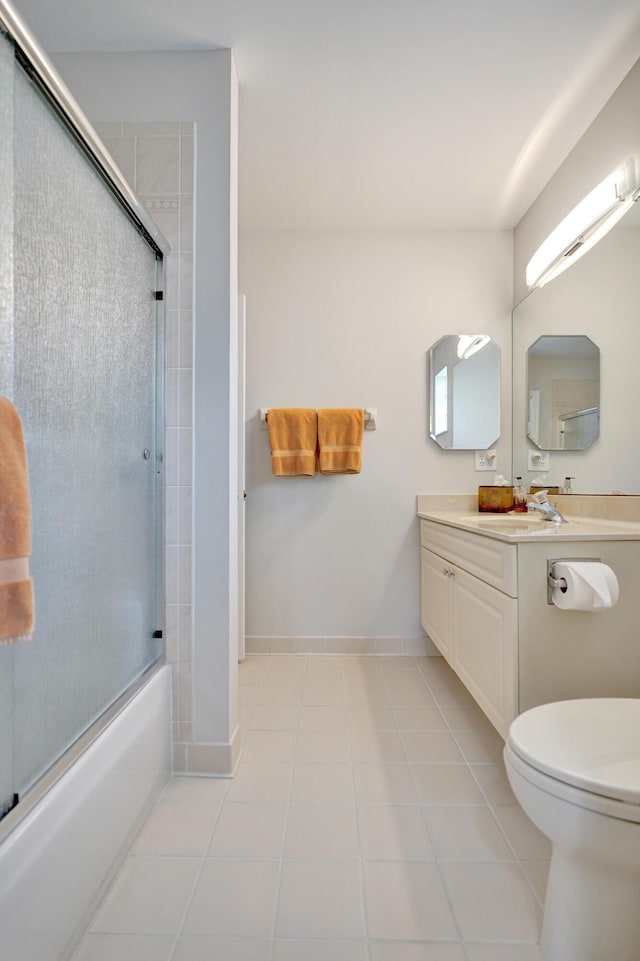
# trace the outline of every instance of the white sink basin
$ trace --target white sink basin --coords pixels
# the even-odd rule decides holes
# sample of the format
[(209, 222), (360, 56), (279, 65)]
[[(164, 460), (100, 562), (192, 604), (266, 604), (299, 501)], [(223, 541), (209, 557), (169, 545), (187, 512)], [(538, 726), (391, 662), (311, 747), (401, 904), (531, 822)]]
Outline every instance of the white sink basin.
[(536, 526), (553, 523), (549, 521), (543, 521), (539, 515), (533, 515), (525, 513), (519, 514), (491, 514), (487, 512), (478, 514), (478, 523), (489, 522), (487, 523), (511, 526), (515, 526), (525, 524), (532, 524)]
[(460, 515), (460, 522), (480, 527), (490, 526), (492, 528), (497, 527), (505, 529), (524, 528), (537, 530), (556, 526), (556, 522), (545, 521), (538, 515), (525, 513), (519, 514), (492, 514), (488, 512), (483, 512), (476, 514), (468, 514)]
[(495, 518), (497, 519), (479, 521), (476, 525), (478, 529), (511, 534), (536, 534), (538, 535), (557, 532), (558, 527), (566, 528), (568, 525), (564, 524), (560, 525), (554, 522), (542, 522), (534, 520), (510, 518)]
[(565, 529), (569, 528), (569, 523), (560, 524), (543, 520), (538, 515), (527, 513), (518, 514), (512, 513), (504, 514), (485, 512), (472, 513), (466, 512), (457, 515), (453, 513), (447, 515), (448, 522), (481, 532), (499, 534), (505, 537), (517, 537), (552, 534), (559, 527)]

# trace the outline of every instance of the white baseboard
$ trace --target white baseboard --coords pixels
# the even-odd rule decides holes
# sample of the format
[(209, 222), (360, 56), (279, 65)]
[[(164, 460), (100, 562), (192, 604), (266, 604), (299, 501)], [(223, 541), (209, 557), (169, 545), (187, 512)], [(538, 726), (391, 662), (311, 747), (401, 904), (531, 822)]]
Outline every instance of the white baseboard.
[(241, 743), (240, 732), (237, 728), (230, 743), (173, 743), (173, 775), (185, 774), (197, 776), (220, 777), (233, 777), (239, 759)]
[(304, 654), (424, 656), (438, 655), (439, 651), (426, 635), (415, 637), (402, 637), (398, 636), (370, 637), (355, 636), (351, 637), (289, 636), (247, 636), (245, 642), (246, 654)]

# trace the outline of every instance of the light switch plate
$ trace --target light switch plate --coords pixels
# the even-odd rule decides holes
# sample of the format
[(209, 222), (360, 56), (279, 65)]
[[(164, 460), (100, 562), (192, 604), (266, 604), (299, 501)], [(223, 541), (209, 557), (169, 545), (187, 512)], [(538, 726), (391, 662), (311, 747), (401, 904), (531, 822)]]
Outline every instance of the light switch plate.
[(496, 471), (496, 451), (494, 448), (489, 450), (481, 450), (475, 452), (475, 471)]
[(545, 472), (550, 469), (550, 454), (546, 451), (528, 449), (528, 470)]

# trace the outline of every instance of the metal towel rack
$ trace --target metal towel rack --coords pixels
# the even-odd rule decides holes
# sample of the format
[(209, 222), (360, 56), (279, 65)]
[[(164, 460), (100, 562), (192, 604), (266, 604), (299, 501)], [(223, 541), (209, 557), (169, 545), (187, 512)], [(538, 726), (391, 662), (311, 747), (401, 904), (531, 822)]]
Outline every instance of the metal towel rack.
[[(371, 408), (363, 408), (364, 412), (364, 426), (366, 430), (377, 430), (377, 408), (369, 407)], [(267, 429), (267, 420), (269, 408), (259, 408), (260, 425), (261, 429)]]

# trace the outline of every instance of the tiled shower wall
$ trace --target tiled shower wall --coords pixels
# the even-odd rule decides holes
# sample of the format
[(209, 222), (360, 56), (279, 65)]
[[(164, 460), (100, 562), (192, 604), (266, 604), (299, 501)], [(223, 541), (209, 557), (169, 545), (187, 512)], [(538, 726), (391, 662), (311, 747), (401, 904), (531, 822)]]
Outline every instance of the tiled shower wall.
[(172, 247), (167, 262), (165, 361), (166, 387), (165, 414), (166, 435), (165, 439), (166, 649), (167, 660), (173, 667), (174, 751), (175, 768), (183, 770), (180, 760), (186, 753), (186, 743), (192, 739), (192, 459), (193, 433), (193, 355), (194, 123), (146, 123), (96, 123), (95, 128), (123, 174)]

